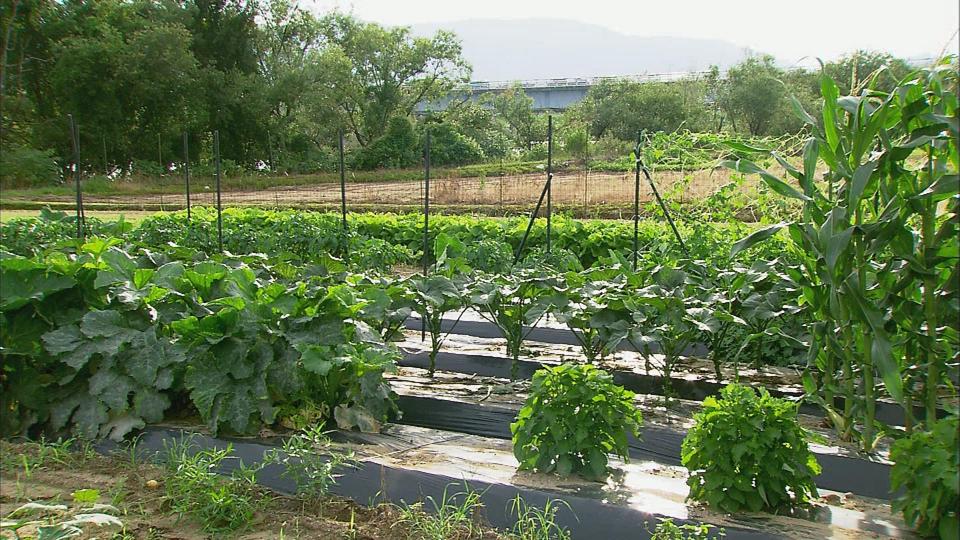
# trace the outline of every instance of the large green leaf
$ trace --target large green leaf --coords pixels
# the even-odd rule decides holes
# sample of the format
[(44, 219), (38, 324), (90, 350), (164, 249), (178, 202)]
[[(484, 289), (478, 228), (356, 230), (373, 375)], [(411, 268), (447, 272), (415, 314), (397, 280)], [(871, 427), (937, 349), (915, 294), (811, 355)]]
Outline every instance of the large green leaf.
[(929, 197), (936, 201), (943, 200), (960, 194), (960, 177), (956, 173), (951, 175), (945, 175), (940, 177), (921, 192), (910, 199), (920, 199)]
[(861, 199), (874, 171), (876, 170), (879, 162), (875, 160), (871, 160), (859, 166), (855, 172), (851, 182), (848, 194), (848, 199), (847, 203), (850, 208), (854, 208), (859, 204)]
[(749, 248), (775, 235), (780, 230), (789, 225), (788, 223), (782, 222), (759, 229), (746, 237), (736, 242), (731, 249), (731, 257), (735, 256), (740, 252)]
[(751, 162), (742, 160), (732, 161), (726, 160), (721, 162), (721, 165), (743, 173), (760, 175), (764, 182), (774, 191), (786, 197), (807, 201), (813, 200), (811, 198), (797, 190), (779, 178)]

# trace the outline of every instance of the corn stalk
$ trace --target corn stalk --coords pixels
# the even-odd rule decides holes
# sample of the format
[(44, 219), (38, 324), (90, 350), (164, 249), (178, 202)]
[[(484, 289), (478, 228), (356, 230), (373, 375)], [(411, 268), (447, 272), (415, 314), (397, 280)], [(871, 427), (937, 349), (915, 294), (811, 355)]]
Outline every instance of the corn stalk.
[[(758, 174), (773, 191), (803, 202), (802, 219), (761, 229), (736, 244), (735, 253), (786, 229), (804, 256), (800, 269), (793, 277), (801, 287), (801, 299), (822, 323), (815, 328), (809, 369), (820, 374), (818, 396), (843, 436), (858, 438), (864, 451), (872, 451), (878, 439), (875, 411), (880, 389), (903, 407), (908, 418), (912, 418), (910, 389), (904, 390), (904, 380), (922, 380), (926, 422), (935, 418), (941, 390), (956, 393), (947, 371), (956, 367), (958, 306), (957, 281), (958, 137), (956, 64), (912, 73), (888, 94), (876, 91), (871, 83), (857, 95), (840, 97), (834, 80), (822, 76), (823, 116), (815, 120), (794, 100), (795, 109), (811, 132), (804, 148), (802, 164), (799, 168), (774, 151), (769, 153), (792, 177), (784, 181), (746, 158), (725, 163), (739, 172)], [(833, 393), (843, 397), (843, 411), (834, 410)], [(920, 360), (907, 362), (907, 352), (916, 350)], [(825, 164), (826, 170), (821, 179), (817, 171)], [(882, 389), (874, 380), (879, 375)]]

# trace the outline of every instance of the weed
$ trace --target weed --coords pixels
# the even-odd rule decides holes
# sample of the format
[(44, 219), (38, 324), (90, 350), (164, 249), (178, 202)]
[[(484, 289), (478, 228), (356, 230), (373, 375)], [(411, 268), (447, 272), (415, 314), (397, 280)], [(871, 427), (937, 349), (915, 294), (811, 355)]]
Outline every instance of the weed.
[(510, 532), (510, 538), (516, 540), (569, 540), (573, 537), (567, 530), (556, 523), (556, 515), (559, 508), (563, 506), (572, 511), (568, 503), (558, 499), (548, 500), (543, 509), (527, 504), (519, 494), (510, 501), (510, 514), (516, 516), (517, 520)]
[(335, 472), (338, 468), (353, 463), (353, 454), (340, 452), (333, 449), (329, 438), (323, 430), (323, 423), (303, 431), (286, 440), (282, 449), (273, 449), (265, 455), (265, 463), (283, 465), (282, 477), (292, 480), (296, 484), (298, 496), (309, 499), (317, 500), (327, 494), (339, 476)]
[[(674, 524), (672, 519), (664, 519), (659, 522), (652, 533), (651, 540), (713, 540), (725, 537), (725, 530), (721, 528), (714, 537), (710, 537), (710, 531), (713, 527), (706, 524), (686, 524), (678, 525)], [(644, 523), (644, 527), (649, 531), (648, 523)]]
[(428, 509), (423, 502), (399, 507), (401, 516), (398, 523), (408, 525), (413, 536), (427, 540), (444, 540), (452, 538), (474, 538), (482, 533), (478, 525), (479, 511), (483, 505), (481, 499), (482, 494), (472, 490), (465, 481), (463, 490), (450, 494), (449, 489), (452, 484), (445, 487), (439, 502), (429, 495), (426, 500), (432, 508)]
[[(232, 456), (232, 444), (222, 449), (196, 449), (192, 437), (186, 437), (166, 446), (166, 464), (168, 475), (165, 481), (167, 499), (172, 511), (180, 515), (189, 515), (202, 525), (204, 531), (211, 534), (222, 534), (235, 532), (248, 526), (253, 519), (256, 511), (262, 507), (264, 500), (258, 496), (255, 480), (256, 472), (263, 466), (247, 467), (241, 460)], [(229, 476), (219, 476), (216, 471), (222, 468), (226, 461), (235, 458), (240, 463)]]

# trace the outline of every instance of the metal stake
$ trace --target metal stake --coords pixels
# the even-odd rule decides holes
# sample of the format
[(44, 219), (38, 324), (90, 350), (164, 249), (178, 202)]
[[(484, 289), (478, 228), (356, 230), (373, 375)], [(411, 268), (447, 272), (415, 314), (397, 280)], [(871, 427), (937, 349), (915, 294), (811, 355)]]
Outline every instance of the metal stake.
[(339, 164), (340, 180), (341, 202), (342, 226), (344, 234), (347, 232), (347, 211), (345, 185), (345, 170), (344, 147), (344, 132), (342, 128), (339, 131)]
[(217, 216), (218, 244), (219, 251), (223, 253), (222, 217), (221, 194), (221, 168), (220, 151), (219, 130), (214, 130), (214, 146), (215, 168), (216, 190)]
[(160, 188), (160, 205), (161, 211), (164, 211), (163, 177), (164, 175), (164, 166), (162, 158), (162, 146), (161, 135), (162, 134), (158, 133), (158, 162), (160, 166), (160, 175), (158, 179)]
[(537, 204), (532, 212), (526, 229), (514, 258), (514, 264), (518, 263), (533, 225), (546, 195), (550, 187), (551, 177), (549, 177), (539, 197)]
[(76, 188), (76, 214), (77, 228), (76, 235), (78, 239), (83, 239), (85, 230), (81, 183), (79, 138), (78, 133), (78, 127), (72, 114), (68, 114), (70, 136), (73, 153), (74, 163), (74, 177)]
[(681, 247), (685, 254), (689, 256), (689, 253), (677, 228), (667, 208), (660, 195), (656, 186), (643, 162), (639, 153), (636, 154), (636, 167), (642, 171), (648, 182), (656, 199)]
[(547, 221), (546, 236), (546, 243), (547, 253), (551, 253), (551, 239), (552, 225), (551, 221), (552, 211), (552, 156), (553, 140), (552, 115), (548, 115), (548, 135), (547, 133), (548, 143), (547, 172), (548, 181), (546, 185), (547, 191), (547, 202), (546, 217)]
[(635, 149), (635, 156), (636, 160), (635, 169), (634, 217), (633, 218), (634, 223), (633, 240), (633, 269), (635, 273), (638, 265), (638, 237), (639, 215), (640, 172), (640, 157), (642, 134), (642, 130), (638, 130), (637, 139), (637, 143)]
[(184, 171), (185, 187), (186, 203), (187, 221), (189, 222), (191, 218), (190, 178), (189, 163), (190, 160), (189, 155), (188, 134), (185, 130), (182, 135), (183, 143)]
[[(430, 174), (430, 147), (431, 140), (429, 126), (425, 131), (424, 164), (424, 222), (423, 245), (423, 258), (422, 262), (423, 268), (423, 274), (425, 278), (428, 273), (429, 247), (429, 196)], [(421, 315), (421, 341), (425, 340), (426, 326), (426, 313)]]

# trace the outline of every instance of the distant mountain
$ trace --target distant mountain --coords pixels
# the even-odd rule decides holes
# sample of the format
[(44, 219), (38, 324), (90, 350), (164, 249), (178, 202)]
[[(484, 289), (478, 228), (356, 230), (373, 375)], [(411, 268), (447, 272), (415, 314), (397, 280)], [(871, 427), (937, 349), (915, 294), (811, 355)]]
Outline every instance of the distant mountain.
[(517, 20), (474, 19), (445, 23), (413, 24), (413, 32), (418, 35), (429, 35), (440, 29), (452, 30), (462, 39), (464, 56), (473, 66), (473, 81), (627, 75), (704, 70), (715, 64), (724, 69), (742, 60), (749, 51), (730, 42), (719, 40), (656, 36), (625, 35), (601, 26), (560, 19), (525, 19)]

